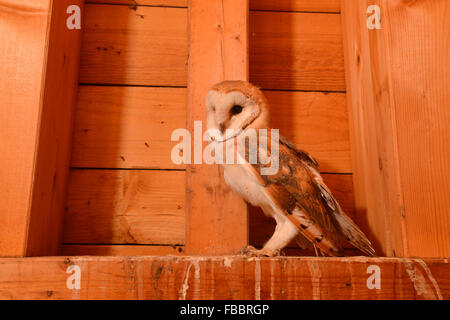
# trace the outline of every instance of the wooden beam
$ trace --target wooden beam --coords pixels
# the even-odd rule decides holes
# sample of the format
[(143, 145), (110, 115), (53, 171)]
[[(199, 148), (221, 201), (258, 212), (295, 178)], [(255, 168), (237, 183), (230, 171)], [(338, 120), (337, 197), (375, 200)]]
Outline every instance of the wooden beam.
[[(348, 1), (342, 0), (341, 5), (347, 78), (351, 141), (354, 164), (354, 181), (356, 214), (380, 255), (397, 256), (450, 257), (450, 220), (448, 215), (449, 199), (448, 195), (450, 170), (450, 149), (445, 142), (450, 134), (448, 123), (450, 116), (449, 108), (450, 66), (448, 55), (450, 44), (446, 30), (450, 27), (446, 14), (450, 13), (447, 1)], [(367, 26), (369, 5), (378, 5), (381, 10), (381, 29), (370, 30)]]
[(63, 1), (41, 0), (35, 2), (0, 0), (0, 42), (4, 44), (0, 54), (0, 95), (2, 99), (2, 107), (0, 111), (0, 180), (2, 182), (0, 188), (0, 256), (48, 255), (57, 254), (60, 245), (70, 151), (72, 126), (72, 113), (76, 91), (81, 34), (81, 30), (69, 30), (66, 25), (66, 19), (70, 17), (66, 12), (69, 5), (77, 5), (82, 9), (84, 1), (78, 0)]
[[(393, 139), (394, 131), (392, 117), (390, 111), (390, 102), (386, 81), (382, 91), (382, 81), (387, 78), (388, 71), (384, 64), (377, 61), (386, 58), (383, 38), (379, 35), (381, 31), (374, 31), (369, 38), (369, 31), (366, 25), (367, 16), (366, 11), (368, 6), (366, 1), (342, 1), (341, 6), (347, 79), (347, 95), (349, 108), (350, 130), (350, 139), (352, 148), (353, 172), (355, 190), (355, 208), (358, 221), (375, 246), (378, 254), (391, 256), (404, 254), (401, 227), (399, 221), (392, 219), (398, 216), (401, 206), (401, 198), (392, 198), (393, 194), (400, 194), (398, 177), (396, 175), (397, 169), (396, 153)], [(374, 92), (383, 93), (383, 109), (376, 108)], [(370, 42), (375, 36), (383, 43), (371, 48)], [(374, 73), (381, 76), (372, 77), (372, 64)]]
[(354, 257), (350, 258), (282, 257), (278, 258), (250, 259), (240, 256), (206, 257), (168, 257), (61, 257), (0, 259), (0, 299), (163, 299), (187, 299), (235, 299), (239, 300), (296, 299), (450, 299), (450, 264), (445, 260), (435, 260)]
[[(188, 104), (187, 127), (192, 134), (194, 121), (202, 121), (204, 131), (206, 127), (206, 117), (205, 104), (206, 94), (210, 87), (216, 83), (225, 80), (248, 80), (248, 0), (223, 1), (219, 0), (204, 1), (200, 0), (190, 0), (189, 5), (189, 35), (190, 39), (188, 77)], [(188, 254), (228, 254), (235, 253), (248, 243), (248, 222), (247, 209), (243, 200), (235, 194), (226, 186), (219, 168), (215, 166), (194, 164), (187, 167), (187, 205), (186, 250)]]

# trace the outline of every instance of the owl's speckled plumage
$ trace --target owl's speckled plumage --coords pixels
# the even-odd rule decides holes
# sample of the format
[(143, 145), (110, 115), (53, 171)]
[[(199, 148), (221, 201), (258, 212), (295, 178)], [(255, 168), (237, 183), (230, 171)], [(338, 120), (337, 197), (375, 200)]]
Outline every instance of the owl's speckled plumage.
[[(374, 256), (375, 252), (370, 242), (359, 228), (343, 211), (318, 172), (318, 163), (307, 153), (299, 149), (285, 138), (280, 135), (279, 144), (279, 170), (273, 175), (261, 175), (260, 170), (263, 165), (246, 162), (239, 164), (223, 164), (226, 183), (238, 194), (251, 204), (262, 208), (265, 214), (275, 219), (277, 224), (274, 234), (261, 250), (250, 247), (245, 248), (245, 253), (253, 255), (275, 256), (294, 239), (303, 247), (313, 247), (330, 256), (342, 256), (344, 252), (342, 242), (344, 238), (367, 255)], [(258, 88), (246, 81), (224, 81), (213, 86), (207, 94), (207, 129), (216, 129), (223, 133), (228, 129), (241, 130), (246, 131), (250, 129), (271, 129), (268, 101)]]

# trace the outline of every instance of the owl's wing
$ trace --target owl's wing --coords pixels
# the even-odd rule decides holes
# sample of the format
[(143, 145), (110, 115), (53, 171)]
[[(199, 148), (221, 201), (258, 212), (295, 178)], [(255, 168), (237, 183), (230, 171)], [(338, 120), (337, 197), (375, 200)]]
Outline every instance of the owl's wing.
[(300, 149), (294, 144), (285, 137), (281, 135), (279, 135), (279, 140), (280, 144), (287, 148), (295, 154), (299, 159), (300, 160), (304, 162), (308, 165), (316, 169), (318, 169), (319, 165), (318, 161), (310, 155), (307, 152)]
[[(306, 238), (326, 254), (336, 256), (343, 255), (341, 236), (368, 255), (373, 256), (375, 253), (370, 242), (356, 225), (343, 211), (318, 172), (318, 162), (306, 152), (299, 149), (286, 138), (280, 136), (279, 145), (279, 169), (277, 173), (270, 175), (261, 175), (261, 168), (265, 167), (259, 163), (252, 165), (255, 172), (260, 175), (260, 181), (264, 181), (265, 190), (268, 195), (285, 213), (290, 220), (298, 227), (302, 234)], [(271, 151), (270, 145), (266, 150)], [(265, 166), (270, 167), (270, 163)]]

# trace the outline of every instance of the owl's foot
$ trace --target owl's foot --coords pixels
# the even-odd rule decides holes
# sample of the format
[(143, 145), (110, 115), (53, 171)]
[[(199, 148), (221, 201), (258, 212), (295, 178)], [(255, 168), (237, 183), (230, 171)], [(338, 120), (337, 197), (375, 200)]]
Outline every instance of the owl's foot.
[(249, 245), (240, 250), (240, 254), (251, 257), (274, 257), (280, 255), (280, 250), (271, 250), (263, 248), (264, 249), (257, 249), (254, 247)]

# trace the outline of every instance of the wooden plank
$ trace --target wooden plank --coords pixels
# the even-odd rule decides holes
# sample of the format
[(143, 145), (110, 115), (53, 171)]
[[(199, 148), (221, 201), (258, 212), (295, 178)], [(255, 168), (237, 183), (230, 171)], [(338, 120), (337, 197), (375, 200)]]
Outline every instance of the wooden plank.
[[(77, 167), (106, 168), (154, 168), (163, 169), (182, 168), (185, 166), (173, 164), (170, 157), (172, 148), (179, 142), (170, 142), (171, 132), (186, 125), (186, 90), (181, 88), (98, 87), (81, 86), (79, 91), (75, 125), (72, 159), (72, 166)], [(280, 132), (316, 157), (321, 164), (320, 168), (322, 172), (333, 172), (346, 173), (351, 172), (351, 165), (346, 101), (345, 94), (338, 93), (265, 91), (266, 95), (272, 107), (273, 128), (280, 128)]]
[(187, 8), (187, 6), (188, 0), (86, 0), (86, 3), (110, 4), (120, 4), (132, 6), (132, 7), (137, 6), (146, 5), (144, 6), (169, 7), (183, 7)]
[[(408, 256), (435, 257), (450, 257), (450, 219), (449, 215), (450, 199), (449, 195), (450, 185), (450, 148), (448, 144), (450, 140), (450, 110), (449, 106), (450, 100), (450, 38), (448, 37), (450, 8), (449, 2), (444, 0), (409, 3), (397, 1), (382, 1), (381, 6), (387, 21), (386, 28), (387, 44), (392, 81), (391, 93), (395, 108), (396, 132), (398, 151), (399, 173), (401, 178), (405, 215), (406, 244)], [(409, 50), (410, 54), (405, 55), (405, 47)]]
[[(449, 114), (448, 110), (449, 64), (446, 54), (450, 45), (443, 24), (449, 24), (444, 15), (449, 9), (446, 1), (405, 3), (398, 1), (377, 1), (383, 14), (381, 30), (369, 30), (366, 26), (368, 1), (352, 2), (342, 1), (342, 8), (346, 57), (352, 144), (354, 164), (356, 210), (378, 251), (389, 256), (449, 257), (450, 220), (447, 214), (449, 199), (445, 190), (449, 189), (448, 177), (450, 168), (448, 164), (449, 150), (444, 143), (449, 135), (448, 122)], [(404, 55), (404, 48), (408, 48), (409, 55)]]
[(329, 91), (345, 91), (345, 80), (340, 15), (334, 14), (276, 12), (250, 12), (250, 78), (252, 82), (265, 89), (298, 90)]
[(106, 168), (148, 168), (165, 169), (184, 168), (184, 165), (175, 165), (171, 159), (171, 150), (179, 141), (171, 142), (171, 135), (174, 130), (185, 127), (186, 121), (186, 88), (152, 88), (130, 87), (107, 87), (81, 86), (79, 91), (74, 134), (72, 166), (77, 167)]
[(66, 256), (153, 256), (176, 255), (182, 255), (184, 252), (184, 246), (145, 245), (76, 245), (66, 244), (62, 246), (62, 254)]
[[(355, 219), (354, 205), (352, 176), (348, 174), (344, 175), (338, 174), (322, 174), (325, 182), (336, 197), (342, 208), (352, 219)], [(272, 236), (276, 223), (272, 218), (267, 218), (259, 208), (250, 207), (249, 214), (249, 220), (250, 232), (249, 234), (250, 244), (255, 246), (260, 247)], [(289, 246), (294, 248), (298, 246), (293, 241)]]
[(48, 36), (48, 43), (45, 82), (42, 105), (40, 112), (40, 124), (38, 140), (38, 148), (35, 161), (35, 177), (33, 183), (33, 196), (32, 200), (26, 252), (27, 256), (53, 255), (59, 253), (62, 235), (71, 153), (75, 103), (78, 81), (82, 30), (68, 30), (66, 21), (69, 16), (66, 12), (69, 6), (76, 5), (82, 10), (79, 14), (83, 15), (84, 0), (60, 0), (52, 2), (52, 13), (50, 30)]
[(250, 10), (277, 11), (294, 11), (315, 12), (340, 13), (340, 0), (313, 0), (315, 1), (307, 0), (250, 0)]
[[(359, 223), (374, 245), (376, 250), (379, 254), (392, 256), (405, 254), (403, 245), (401, 228), (393, 223), (393, 219), (400, 213), (401, 199), (389, 198), (390, 194), (401, 194), (399, 187), (399, 182), (396, 176), (397, 166), (395, 159), (395, 146), (392, 138), (394, 134), (390, 110), (390, 100), (388, 90), (388, 85), (385, 80), (388, 76), (387, 68), (383, 68), (382, 59), (386, 57), (383, 50), (379, 45), (371, 47), (369, 34), (366, 24), (367, 1), (350, 2), (342, 0), (341, 4), (347, 78), (347, 85), (350, 125), (350, 139), (352, 148), (353, 172), (355, 191), (355, 206)], [(383, 102), (378, 108), (374, 95), (378, 91)], [(371, 68), (373, 64), (376, 76), (371, 75)], [(377, 31), (372, 37), (379, 35), (381, 31)], [(376, 113), (375, 109), (385, 111)], [(383, 41), (382, 37), (378, 36), (379, 41)], [(376, 57), (372, 61), (371, 56)]]
[(165, 244), (173, 245), (184, 244), (185, 210), (185, 172), (169, 171), (98, 170), (75, 170), (71, 172), (64, 232), (64, 244)]
[(81, 61), (80, 72), (80, 82), (84, 83), (165, 86), (186, 86), (187, 44), (187, 8), (173, 8), (141, 7), (131, 8), (126, 6), (91, 4), (86, 6), (86, 10)]
[(0, 94), (3, 98), (0, 119), (0, 168), (1, 192), (3, 196), (0, 206), (0, 256), (45, 255), (57, 254), (60, 243), (70, 150), (72, 122), (72, 116), (78, 71), (81, 32), (77, 30), (70, 30), (66, 27), (67, 11), (68, 5), (79, 5), (82, 9), (84, 1), (55, 1), (45, 0), (35, 1), (31, 4), (25, 1), (11, 1), (1, 0), (0, 5), (0, 40), (4, 45), (0, 57), (2, 61), (0, 72), (2, 76), (0, 83)]
[[(450, 266), (447, 260), (432, 260), (364, 257), (342, 258), (282, 257), (278, 258), (250, 259), (241, 256), (201, 257), (64, 257), (0, 259), (0, 299), (160, 299), (165, 300), (218, 299), (222, 300), (309, 299), (450, 299)], [(380, 288), (369, 286), (373, 284), (373, 269), (379, 269)], [(79, 288), (68, 289), (67, 283), (74, 285), (75, 271), (80, 277)], [(168, 310), (168, 318), (177, 318), (180, 310)]]
[(268, 99), (271, 107), (272, 124), (273, 128), (279, 128), (281, 134), (286, 136), (300, 147), (313, 155), (320, 163), (320, 171), (332, 173), (350, 173), (352, 169), (350, 154), (350, 149), (348, 125), (348, 117), (345, 94), (341, 93), (303, 92), (272, 91), (263, 91)]
[(38, 129), (38, 122), (42, 79), (44, 72), (43, 64), (45, 53), (49, 7), (49, 1), (42, 0), (30, 3), (11, 1), (1, 1), (0, 6), (0, 42), (4, 45), (0, 53), (0, 57), (3, 62), (0, 66), (1, 79), (0, 84), (0, 94), (2, 98), (2, 105), (0, 117), (0, 165), (2, 169), (0, 173), (2, 201), (0, 201), (0, 255), (25, 255), (25, 240), (27, 235), (29, 204), (31, 200), (30, 188), (33, 177), (33, 169), (36, 146), (36, 133)]
[[(248, 0), (239, 0), (228, 2), (213, 0), (207, 2), (199, 0), (191, 0), (189, 4), (189, 35), (190, 39), (189, 64), (187, 128), (192, 132), (194, 121), (202, 121), (204, 131), (206, 126), (206, 114), (204, 104), (207, 92), (212, 85), (223, 80), (248, 80)], [(187, 196), (186, 251), (190, 254), (215, 254), (219, 255), (235, 253), (248, 243), (248, 221), (246, 203), (225, 185), (220, 168), (216, 166), (195, 164), (187, 166)]]

